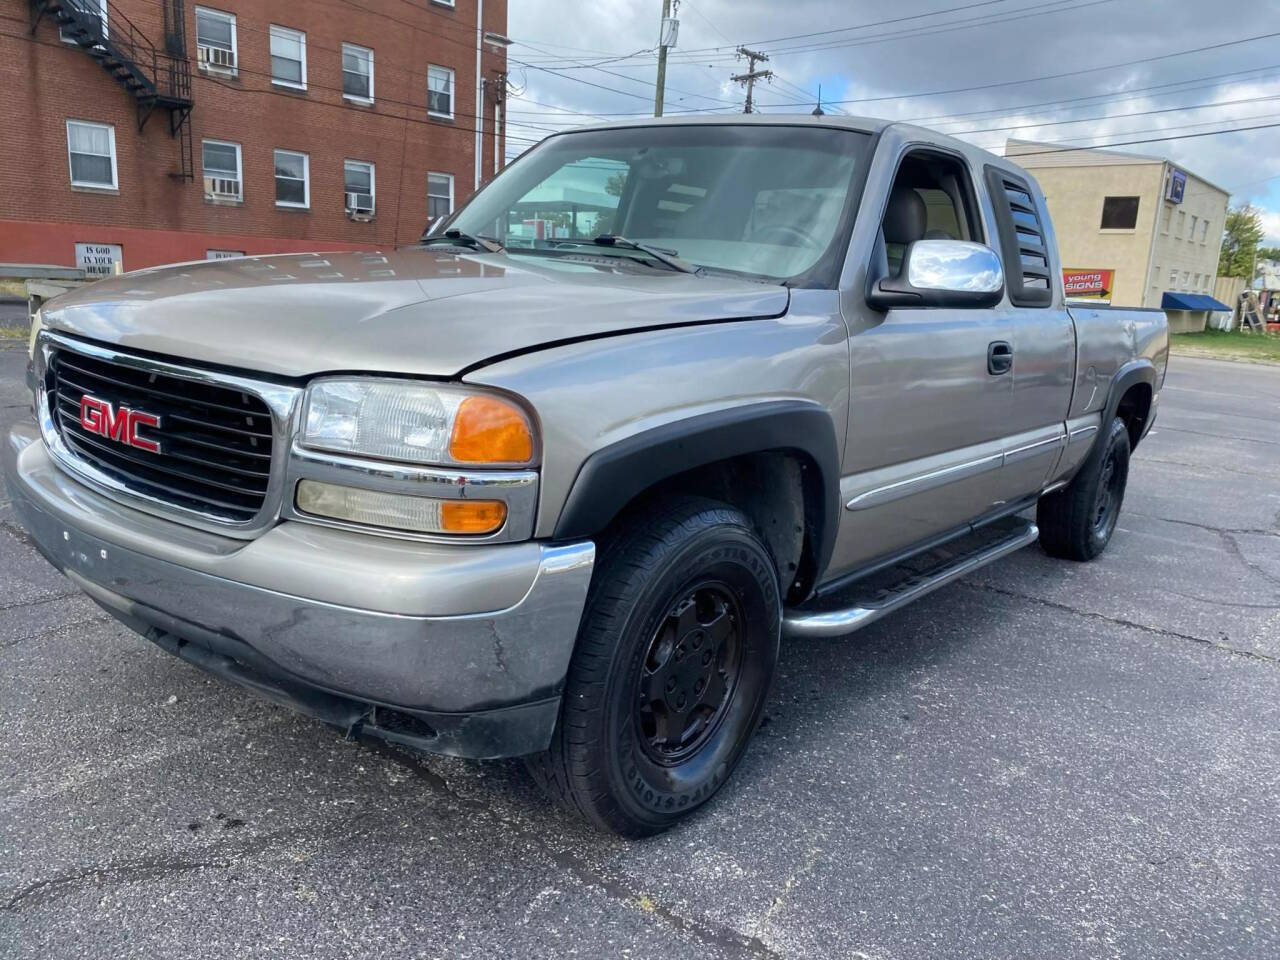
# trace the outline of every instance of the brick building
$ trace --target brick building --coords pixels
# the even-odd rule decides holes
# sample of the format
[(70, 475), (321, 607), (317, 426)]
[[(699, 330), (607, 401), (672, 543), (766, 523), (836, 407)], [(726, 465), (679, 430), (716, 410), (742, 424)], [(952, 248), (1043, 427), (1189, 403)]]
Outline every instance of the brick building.
[(417, 240), (430, 217), (446, 212), (473, 192), (477, 178), (490, 179), (504, 156), (502, 103), (507, 0), (309, 0), (288, 5), (258, 0), (32, 0), (0, 0), (0, 90), (4, 91), (3, 136), (0, 147), (0, 262), (84, 265), (92, 272), (108, 272), (118, 258), (126, 269), (226, 255), (386, 247)]

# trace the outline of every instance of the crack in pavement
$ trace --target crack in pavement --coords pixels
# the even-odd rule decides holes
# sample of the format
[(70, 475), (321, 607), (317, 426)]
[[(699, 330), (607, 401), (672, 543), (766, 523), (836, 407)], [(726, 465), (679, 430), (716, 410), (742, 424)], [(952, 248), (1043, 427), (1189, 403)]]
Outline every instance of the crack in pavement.
[(1244, 553), (1235, 537), (1241, 535), (1280, 536), (1280, 533), (1257, 529), (1225, 529), (1192, 521), (1155, 517), (1149, 515), (1133, 514), (1135, 516), (1192, 527), (1214, 533), (1220, 537), (1231, 554), (1242, 564), (1257, 575), (1274, 584), (1280, 585), (1280, 576), (1276, 576), (1250, 560)]
[(1167, 465), (1175, 465), (1213, 474), (1224, 472), (1244, 476), (1254, 477), (1269, 480), (1276, 480), (1275, 474), (1235, 469), (1218, 465), (1209, 465), (1197, 464), (1142, 455), (1135, 455), (1134, 463), (1155, 463)]
[[(1138, 517), (1157, 521), (1188, 526), (1211, 532), (1238, 535), (1255, 535), (1280, 537), (1280, 532), (1274, 529), (1258, 528), (1225, 528), (1194, 521), (1143, 514), (1131, 511), (1126, 511), (1126, 515), (1130, 517)], [(1276, 523), (1280, 524), (1280, 515), (1278, 515)]]
[(22, 643), (34, 640), (43, 639), (66, 629), (99, 623), (107, 623), (113, 620), (111, 616), (104, 614), (73, 621), (45, 630), (0, 642), (0, 650), (5, 650)]
[(204, 869), (227, 869), (235, 866), (238, 861), (273, 848), (279, 842), (302, 838), (325, 840), (333, 836), (354, 837), (360, 832), (351, 828), (368, 820), (365, 812), (337, 819), (320, 825), (308, 824), (249, 836), (244, 839), (230, 838), (208, 844), (202, 851), (207, 859), (193, 860), (170, 858), (143, 858), (68, 871), (30, 883), (16, 891), (0, 911), (12, 912), (50, 900), (81, 887), (152, 879)]
[(1221, 440), (1222, 439), (1253, 443), (1263, 444), (1273, 446), (1280, 446), (1280, 441), (1264, 440), (1263, 439), (1242, 437), (1224, 434), (1192, 430), (1166, 426), (1162, 428), (1164, 432), (1175, 432), (1186, 433), (1194, 435), (1210, 437)]
[(417, 755), (381, 741), (361, 739), (367, 749), (408, 771), (427, 784), (437, 797), (462, 808), (464, 812), (492, 819), (500, 826), (512, 830), (540, 849), (551, 862), (587, 886), (596, 887), (617, 903), (657, 917), (675, 929), (708, 945), (753, 960), (777, 960), (781, 956), (754, 936), (686, 916), (629, 887), (621, 881), (604, 876), (573, 854), (551, 848), (541, 836), (519, 820), (503, 814), (491, 806), (458, 794), (445, 779), (425, 765)]
[(42, 605), (68, 599), (74, 598), (81, 595), (79, 590), (70, 592), (57, 594), (47, 597), (35, 600), (19, 601), (7, 604), (0, 604), (0, 612), (22, 608)]
[(25, 529), (19, 525), (8, 520), (0, 519), (0, 530), (7, 532), (17, 540), (34, 549), (35, 549), (35, 543)]
[(1280, 599), (1272, 603), (1253, 603), (1238, 601), (1228, 601), (1204, 597), (1171, 589), (1167, 587), (1156, 587), (1161, 591), (1193, 601), (1213, 606), (1238, 609), (1255, 609), (1280, 611)]
[(1215, 649), (1236, 657), (1265, 663), (1274, 667), (1280, 667), (1280, 658), (1256, 651), (1245, 650), (1217, 641), (1156, 627), (1125, 619), (1075, 608), (1070, 605), (970, 580), (960, 580), (957, 584), (974, 589), (983, 590), (1007, 597), (1026, 601), (1086, 618), (1142, 631), (1153, 635), (1190, 642)]
[(210, 867), (224, 867), (230, 864), (211, 861), (196, 861), (161, 859), (157, 858), (132, 861), (61, 874), (34, 882), (18, 890), (1, 909), (14, 913), (29, 899), (35, 897), (37, 903), (50, 897), (56, 896), (65, 889), (84, 885), (87, 881), (89, 885), (99, 884), (115, 880), (125, 882), (137, 879), (152, 879), (174, 873), (183, 873)]
[(753, 937), (758, 939), (762, 931), (772, 920), (782, 908), (794, 888), (802, 878), (812, 872), (823, 852), (821, 848), (811, 847), (803, 863), (787, 879), (781, 892), (773, 901), (767, 911), (753, 927)]

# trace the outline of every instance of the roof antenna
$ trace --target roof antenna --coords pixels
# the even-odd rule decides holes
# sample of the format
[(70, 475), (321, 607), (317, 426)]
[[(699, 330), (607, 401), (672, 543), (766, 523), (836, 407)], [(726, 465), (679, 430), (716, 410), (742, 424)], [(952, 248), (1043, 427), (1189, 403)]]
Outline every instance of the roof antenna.
[(817, 104), (811, 114), (813, 116), (824, 116), (825, 114), (822, 108), (821, 101), (821, 87), (819, 84), (818, 91), (818, 95)]

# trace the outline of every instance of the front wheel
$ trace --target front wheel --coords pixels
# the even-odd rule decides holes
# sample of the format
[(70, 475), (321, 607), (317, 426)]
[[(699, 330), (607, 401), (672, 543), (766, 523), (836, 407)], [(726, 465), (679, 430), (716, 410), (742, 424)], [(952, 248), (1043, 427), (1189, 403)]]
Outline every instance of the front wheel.
[(1102, 553), (1114, 533), (1126, 488), (1130, 455), (1130, 439), (1126, 423), (1117, 416), (1098, 440), (1077, 475), (1065, 489), (1041, 498), (1036, 512), (1042, 548), (1052, 556), (1080, 561), (1092, 560)]
[(770, 554), (745, 515), (726, 505), (698, 498), (684, 498), (635, 514), (602, 551), (568, 674), (561, 715), (549, 750), (529, 760), (530, 771), (553, 798), (603, 828), (631, 837), (660, 832), (702, 805), (722, 786), (742, 756), (760, 718), (776, 664), (780, 637), (781, 601), (776, 569)]

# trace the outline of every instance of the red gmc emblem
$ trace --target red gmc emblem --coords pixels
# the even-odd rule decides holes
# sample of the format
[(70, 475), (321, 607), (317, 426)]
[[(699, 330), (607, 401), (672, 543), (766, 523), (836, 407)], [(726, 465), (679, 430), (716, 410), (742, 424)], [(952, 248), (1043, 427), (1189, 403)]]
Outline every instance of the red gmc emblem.
[(131, 409), (123, 406), (115, 407), (110, 402), (85, 394), (80, 401), (80, 426), (86, 431), (123, 444), (152, 453), (161, 453), (160, 443), (138, 435), (138, 428), (143, 426), (155, 428), (160, 427), (161, 422), (158, 416)]

